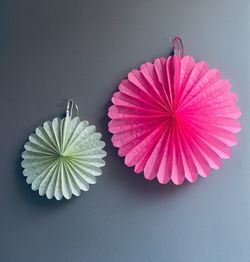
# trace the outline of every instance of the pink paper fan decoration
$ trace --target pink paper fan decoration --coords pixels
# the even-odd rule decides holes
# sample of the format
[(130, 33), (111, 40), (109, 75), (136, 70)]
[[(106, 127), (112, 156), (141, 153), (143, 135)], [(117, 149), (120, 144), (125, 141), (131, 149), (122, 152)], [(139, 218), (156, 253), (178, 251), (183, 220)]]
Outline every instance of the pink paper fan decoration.
[(109, 109), (108, 115), (112, 119), (109, 123), (109, 131), (113, 134), (112, 139), (113, 145), (119, 148), (119, 156), (125, 156), (125, 165), (134, 167), (136, 173), (144, 172), (145, 178), (151, 180), (157, 177), (159, 182), (165, 184), (172, 180), (174, 184), (179, 185), (186, 179), (191, 182), (195, 182), (199, 174), (204, 177), (209, 176), (211, 168), (218, 169), (222, 166), (222, 159), (230, 158), (230, 147), (237, 145), (237, 138), (235, 134), (241, 129), (238, 119), (241, 114), (240, 108), (236, 106), (237, 97), (235, 93), (230, 92), (231, 85), (229, 81), (222, 79), (220, 71), (209, 67), (207, 62), (203, 61), (197, 63), (192, 56), (183, 56), (183, 46), (180, 38), (175, 36), (174, 43), (175, 54), (173, 56), (156, 58), (153, 64), (149, 62), (142, 64), (139, 70), (133, 70), (128, 74), (128, 78), (121, 81), (118, 92), (114, 93), (112, 100), (113, 104)]

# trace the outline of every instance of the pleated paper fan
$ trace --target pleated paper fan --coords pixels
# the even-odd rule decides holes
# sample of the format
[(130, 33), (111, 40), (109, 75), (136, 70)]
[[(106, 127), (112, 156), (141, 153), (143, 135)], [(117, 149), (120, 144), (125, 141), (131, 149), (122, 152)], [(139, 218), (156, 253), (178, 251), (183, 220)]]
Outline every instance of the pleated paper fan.
[(118, 155), (125, 158), (125, 165), (133, 166), (136, 173), (144, 172), (145, 178), (150, 180), (157, 178), (159, 182), (165, 184), (172, 180), (174, 184), (179, 185), (186, 179), (191, 182), (195, 182), (199, 174), (204, 177), (209, 176), (211, 169), (219, 169), (222, 165), (222, 160), (230, 157), (230, 147), (237, 145), (237, 138), (235, 134), (241, 129), (238, 119), (241, 114), (240, 108), (236, 105), (237, 95), (230, 91), (231, 85), (229, 81), (222, 79), (220, 71), (210, 67), (206, 61), (196, 62), (192, 56), (183, 56), (183, 44), (179, 37), (174, 38), (174, 49), (175, 53), (173, 56), (156, 58), (153, 63), (148, 62), (141, 65), (140, 69), (132, 70), (128, 75), (127, 79), (122, 80), (119, 86), (119, 91), (115, 93), (112, 98), (113, 105), (109, 109), (109, 116), (111, 120), (109, 124), (109, 131), (113, 134), (112, 139), (113, 146), (119, 148)]
[(78, 196), (81, 194), (81, 190), (85, 191), (89, 191), (89, 184), (96, 184), (96, 177), (102, 174), (100, 167), (104, 166), (105, 162), (102, 158), (106, 157), (106, 153), (103, 149), (105, 144), (101, 139), (101, 134), (96, 132), (96, 127), (93, 125), (89, 125), (88, 121), (81, 121), (79, 117), (72, 117), (72, 109), (76, 106), (71, 99), (68, 103), (66, 117), (62, 119), (56, 117), (52, 122), (48, 121), (44, 123), (43, 127), (38, 127), (33, 134), (29, 137), (29, 141), (25, 145), (25, 150), (22, 155), (23, 160), (21, 165), (24, 169), (23, 174), (27, 177), (26, 182), (31, 185), (32, 190), (37, 190), (41, 196), (46, 195), (48, 199), (55, 197), (58, 201), (63, 198), (70, 199), (73, 195)]

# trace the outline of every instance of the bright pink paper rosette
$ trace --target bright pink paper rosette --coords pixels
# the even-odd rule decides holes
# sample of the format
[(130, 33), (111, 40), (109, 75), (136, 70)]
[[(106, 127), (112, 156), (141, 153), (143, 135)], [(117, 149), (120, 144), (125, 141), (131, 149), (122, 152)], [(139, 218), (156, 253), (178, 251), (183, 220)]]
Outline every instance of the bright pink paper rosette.
[(241, 129), (238, 119), (242, 113), (236, 103), (238, 98), (235, 93), (230, 92), (231, 85), (229, 81), (221, 78), (221, 74), (218, 69), (210, 68), (206, 61), (196, 62), (192, 56), (183, 56), (183, 47), (180, 37), (174, 37), (174, 49), (176, 54), (172, 56), (156, 58), (153, 64), (149, 62), (142, 64), (139, 70), (133, 70), (128, 74), (128, 78), (121, 81), (119, 85), (119, 91), (114, 93), (112, 99), (113, 104), (109, 109), (108, 115), (112, 119), (109, 123), (109, 130), (112, 134), (112, 144), (119, 149), (118, 153), (121, 157), (125, 156), (125, 165), (133, 166), (136, 173), (144, 172), (145, 178), (151, 180), (157, 177), (160, 183), (165, 184), (172, 180), (174, 184), (179, 185), (186, 179), (191, 182), (196, 182), (198, 175), (205, 177), (209, 176), (211, 169), (219, 169), (222, 165), (222, 159), (230, 158), (230, 147), (237, 145), (237, 138), (235, 134)]

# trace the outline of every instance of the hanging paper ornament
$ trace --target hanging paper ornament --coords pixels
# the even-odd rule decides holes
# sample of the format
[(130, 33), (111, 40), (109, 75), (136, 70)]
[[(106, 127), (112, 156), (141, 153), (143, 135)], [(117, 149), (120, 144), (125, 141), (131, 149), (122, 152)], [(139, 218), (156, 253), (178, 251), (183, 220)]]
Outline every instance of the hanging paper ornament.
[(209, 68), (208, 63), (204, 61), (198, 62), (191, 56), (183, 56), (184, 49), (180, 37), (174, 37), (174, 55), (167, 58), (162, 57), (155, 59), (154, 63), (149, 62), (142, 64), (139, 70), (133, 70), (128, 74), (128, 78), (121, 81), (118, 92), (114, 93), (112, 100), (113, 104), (109, 109), (108, 115), (112, 119), (109, 123), (109, 131), (113, 134), (112, 139), (113, 145), (119, 148), (118, 154), (125, 157), (125, 165), (133, 166), (136, 173), (144, 172), (145, 178), (151, 180), (157, 177), (159, 182), (165, 184), (172, 180), (174, 184), (179, 185), (186, 179), (191, 182), (196, 181), (198, 174), (204, 177), (208, 177), (211, 168), (218, 169), (222, 166), (222, 160), (230, 157), (230, 147), (237, 145), (237, 138), (235, 134), (240, 131), (240, 123), (236, 120), (241, 116), (240, 108), (236, 106), (237, 97), (235, 93), (230, 92), (231, 85), (228, 80), (222, 80), (219, 69)]
[[(69, 200), (72, 195), (79, 196), (82, 190), (87, 192), (90, 184), (96, 184), (96, 176), (100, 176), (102, 172), (100, 168), (106, 164), (102, 158), (106, 157), (106, 153), (103, 149), (106, 144), (101, 140), (101, 134), (96, 132), (96, 127), (90, 124), (86, 121), (81, 121), (78, 115), (78, 106), (71, 100), (67, 103), (66, 117), (62, 119), (56, 117), (52, 122), (48, 121), (44, 123), (43, 127), (38, 127), (33, 134), (29, 137), (29, 141), (24, 146), (25, 150), (22, 155), (23, 160), (21, 165), (24, 169), (23, 174), (27, 177), (26, 182), (31, 185), (33, 190), (38, 190), (41, 196), (46, 195), (48, 199), (55, 197), (58, 201), (64, 197)], [(72, 116), (74, 108), (77, 113), (77, 117)]]

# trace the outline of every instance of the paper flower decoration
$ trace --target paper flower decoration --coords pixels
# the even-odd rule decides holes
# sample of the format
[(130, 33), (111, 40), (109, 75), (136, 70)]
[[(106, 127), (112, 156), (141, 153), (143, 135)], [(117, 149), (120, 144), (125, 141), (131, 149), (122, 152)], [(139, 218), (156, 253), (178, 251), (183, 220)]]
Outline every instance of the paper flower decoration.
[(95, 132), (97, 128), (86, 121), (81, 121), (79, 117), (72, 117), (72, 109), (75, 105), (71, 99), (67, 107), (66, 117), (62, 119), (56, 117), (52, 122), (48, 121), (44, 123), (43, 127), (38, 127), (33, 134), (29, 137), (29, 141), (25, 145), (25, 150), (22, 155), (23, 160), (21, 165), (24, 169), (23, 174), (27, 177), (26, 182), (32, 185), (32, 190), (38, 190), (41, 196), (46, 195), (48, 199), (55, 197), (58, 201), (64, 197), (69, 200), (72, 195), (78, 196), (81, 194), (81, 190), (88, 191), (89, 185), (96, 183), (96, 177), (102, 174), (100, 167), (104, 166), (105, 162), (102, 158), (106, 156), (106, 152), (103, 150), (105, 143), (101, 140), (101, 134)]
[(174, 41), (175, 54), (167, 58), (162, 57), (155, 59), (154, 63), (143, 63), (139, 70), (132, 70), (128, 75), (128, 79), (122, 80), (119, 86), (119, 91), (115, 93), (112, 98), (113, 105), (109, 109), (109, 116), (111, 120), (109, 124), (109, 131), (113, 134), (112, 139), (113, 145), (119, 148), (119, 156), (125, 156), (125, 165), (134, 167), (136, 173), (144, 172), (145, 178), (151, 180), (157, 177), (160, 183), (167, 184), (171, 179), (175, 185), (181, 185), (185, 179), (191, 182), (196, 181), (198, 174), (204, 177), (208, 176), (211, 168), (218, 169), (222, 166), (222, 160), (230, 157), (230, 147), (237, 144), (236, 133), (240, 131), (240, 124), (237, 120), (241, 114), (240, 108), (236, 106), (237, 95), (230, 91), (231, 85), (229, 81), (221, 79), (221, 74), (218, 69), (209, 68), (208, 63), (204, 61), (197, 63), (192, 56), (183, 56), (183, 46), (180, 38), (176, 37)]

